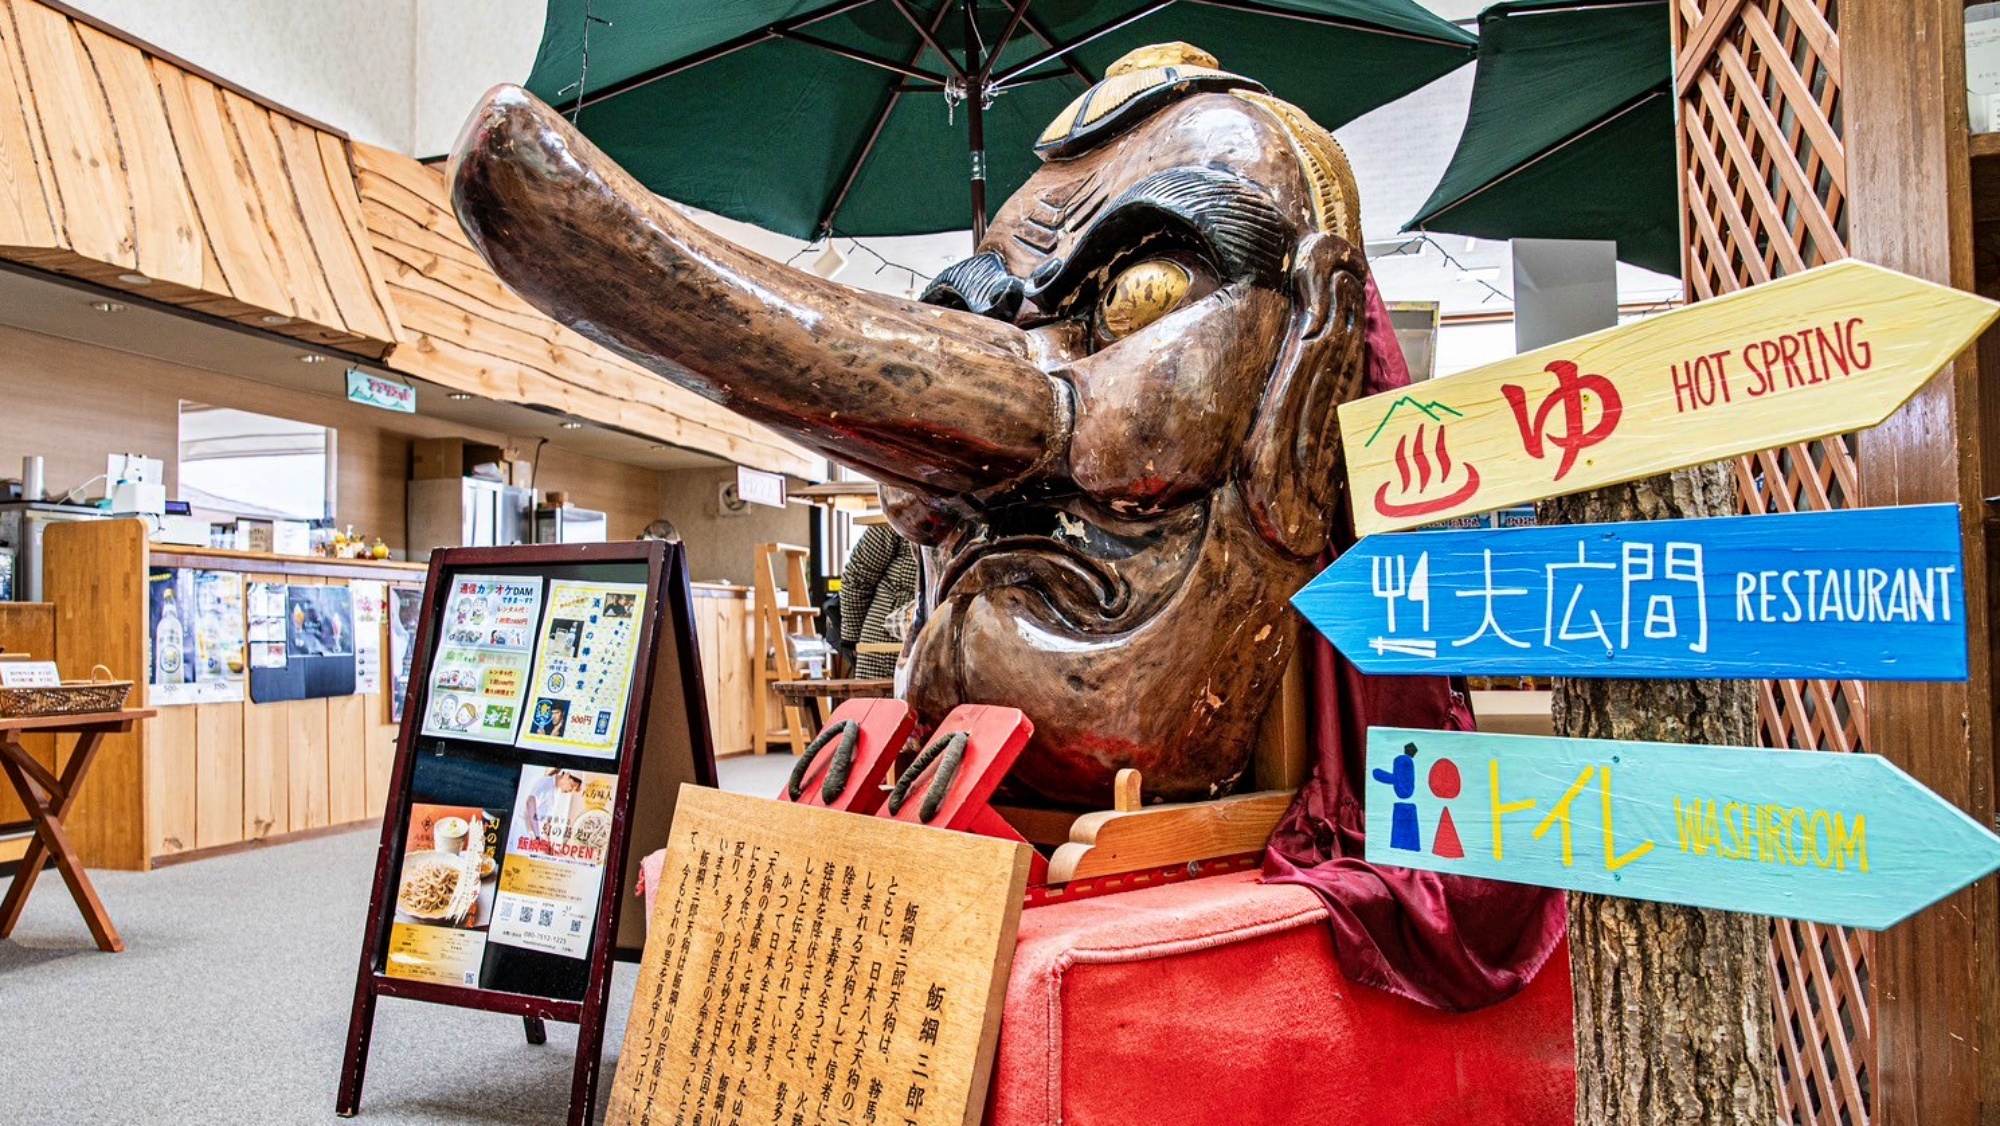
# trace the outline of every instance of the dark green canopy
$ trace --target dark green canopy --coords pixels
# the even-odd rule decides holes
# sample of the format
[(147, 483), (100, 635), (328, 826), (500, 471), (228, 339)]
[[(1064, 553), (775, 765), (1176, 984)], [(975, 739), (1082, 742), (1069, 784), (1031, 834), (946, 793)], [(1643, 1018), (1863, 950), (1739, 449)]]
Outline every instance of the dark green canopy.
[(1494, 239), (1547, 238), (1616, 240), (1622, 261), (1677, 276), (1681, 258), (1675, 146), (1670, 15), (1667, 0), (1512, 0), (1486, 9), (1479, 18), (1478, 63), (1468, 121), (1443, 180), (1405, 229), (1454, 233)]
[(669, 198), (805, 239), (830, 231), (873, 236), (929, 233), (973, 226), (972, 151), (985, 149), (989, 189), (981, 193), (987, 214), (1038, 166), (1031, 146), (1046, 125), (1117, 57), (1138, 46), (1182, 39), (1216, 55), (1223, 68), (1258, 80), (1332, 129), (1470, 61), (1472, 37), (1409, 0), (780, 0), (549, 0), (547, 22), (529, 89), (567, 112), (582, 101), (581, 130), (651, 189)]

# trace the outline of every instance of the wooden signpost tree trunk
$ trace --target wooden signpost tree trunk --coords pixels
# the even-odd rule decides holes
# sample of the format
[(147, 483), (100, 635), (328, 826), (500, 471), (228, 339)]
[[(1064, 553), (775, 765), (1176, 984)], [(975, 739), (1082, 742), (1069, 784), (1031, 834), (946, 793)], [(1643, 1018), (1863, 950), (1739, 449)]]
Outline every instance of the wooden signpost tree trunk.
[[(1734, 1126), (1777, 1122), (1775, 1054), (1770, 1032), (1772, 1006), (1768, 919), (1619, 898), (1573, 893), (1569, 899), (1569, 934), (1576, 1005), (1577, 1121), (1595, 1126)], [(1578, 737), (1754, 746), (1754, 681), (1565, 679), (1555, 681), (1554, 716), (1557, 734)], [(1737, 510), (1735, 484), (1723, 463), (1539, 503), (1540, 523), (1589, 523), (1731, 515)]]

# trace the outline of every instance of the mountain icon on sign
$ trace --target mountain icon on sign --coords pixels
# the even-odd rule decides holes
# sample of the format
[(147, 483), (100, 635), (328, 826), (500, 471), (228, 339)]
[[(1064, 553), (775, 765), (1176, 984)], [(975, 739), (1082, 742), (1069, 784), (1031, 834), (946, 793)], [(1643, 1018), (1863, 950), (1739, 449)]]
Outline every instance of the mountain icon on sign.
[(1405, 407), (1422, 414), (1433, 422), (1443, 422), (1446, 417), (1455, 418), (1465, 417), (1461, 412), (1435, 400), (1425, 402), (1406, 394), (1395, 401), (1363, 446), (1371, 445)]

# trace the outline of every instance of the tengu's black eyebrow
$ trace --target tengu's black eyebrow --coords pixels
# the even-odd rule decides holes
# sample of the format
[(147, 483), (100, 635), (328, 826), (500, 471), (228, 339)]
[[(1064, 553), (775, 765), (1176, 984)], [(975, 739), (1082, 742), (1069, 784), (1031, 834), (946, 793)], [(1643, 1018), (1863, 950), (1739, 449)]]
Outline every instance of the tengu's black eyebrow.
[(1026, 295), (1046, 310), (1061, 304), (1094, 271), (1135, 246), (1165, 238), (1187, 243), (1210, 259), (1226, 280), (1275, 285), (1281, 280), (1293, 236), (1288, 223), (1271, 197), (1251, 181), (1219, 169), (1189, 166), (1160, 171), (1129, 187), (1094, 219), (1079, 238), (1071, 254), (1048, 277), (1039, 269)]

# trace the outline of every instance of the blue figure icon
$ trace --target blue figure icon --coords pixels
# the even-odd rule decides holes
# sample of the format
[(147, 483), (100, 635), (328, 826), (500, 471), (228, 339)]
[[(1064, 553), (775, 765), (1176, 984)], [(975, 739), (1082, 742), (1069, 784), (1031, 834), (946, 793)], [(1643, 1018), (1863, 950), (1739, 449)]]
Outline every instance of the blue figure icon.
[(1406, 743), (1403, 754), (1396, 759), (1390, 770), (1376, 769), (1372, 772), (1375, 780), (1391, 786), (1398, 800), (1392, 808), (1390, 843), (1392, 849), (1421, 852), (1422, 848), (1416, 805), (1411, 799), (1415, 788), (1415, 757), (1418, 749), (1414, 743)]

